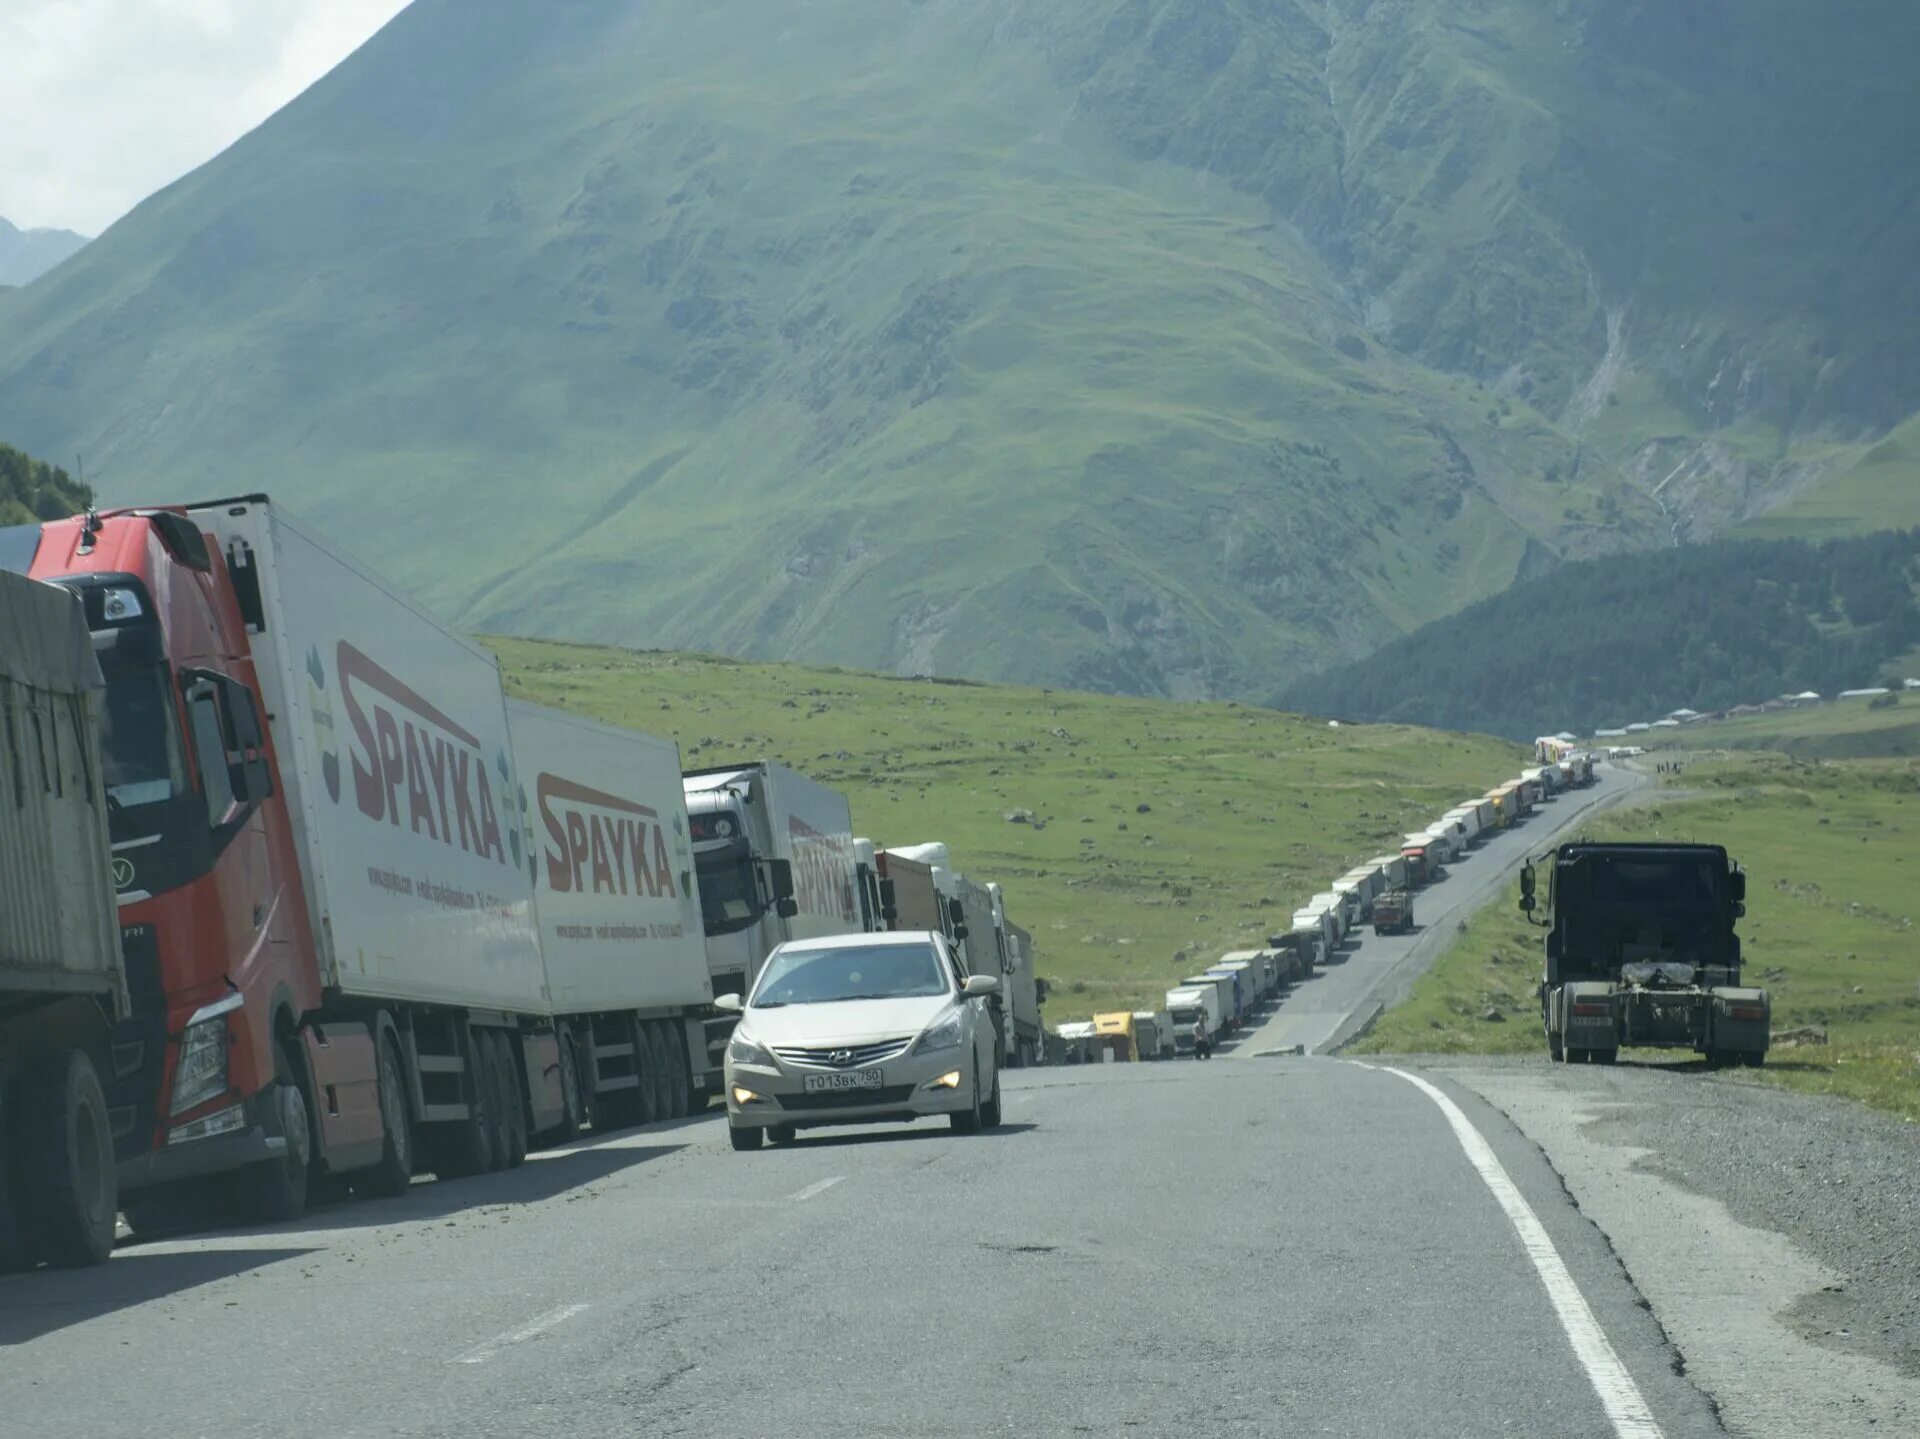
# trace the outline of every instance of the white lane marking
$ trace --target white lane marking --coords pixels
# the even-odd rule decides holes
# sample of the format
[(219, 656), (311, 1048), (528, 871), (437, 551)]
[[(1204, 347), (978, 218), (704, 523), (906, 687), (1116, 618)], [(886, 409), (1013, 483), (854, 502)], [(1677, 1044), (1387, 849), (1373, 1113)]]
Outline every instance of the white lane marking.
[(486, 1362), (508, 1347), (527, 1341), (575, 1316), (589, 1307), (585, 1302), (563, 1306), (539, 1315), (518, 1329), (492, 1338), (468, 1350), (449, 1362), (465, 1364), (480, 1364)]
[(817, 1179), (797, 1194), (790, 1194), (786, 1196), (796, 1204), (804, 1204), (816, 1194), (823, 1194), (848, 1176), (842, 1174), (836, 1174), (826, 1179)]
[(1448, 1095), (1423, 1078), (1390, 1066), (1364, 1065), (1399, 1077), (1423, 1091), (1442, 1111), (1467, 1157), (1511, 1221), (1548, 1294), (1563, 1329), (1620, 1439), (1662, 1439), (1662, 1434), (1642, 1394), (1618, 1356), (1538, 1218), (1502, 1166), (1484, 1137)]

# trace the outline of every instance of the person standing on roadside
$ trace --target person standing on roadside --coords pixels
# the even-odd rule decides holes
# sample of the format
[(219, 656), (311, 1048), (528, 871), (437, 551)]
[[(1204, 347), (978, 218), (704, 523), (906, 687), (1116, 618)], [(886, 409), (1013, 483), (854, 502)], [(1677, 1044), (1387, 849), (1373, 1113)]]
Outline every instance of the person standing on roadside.
[(1212, 1045), (1212, 1039), (1204, 1013), (1195, 1019), (1192, 1035), (1195, 1054), (1198, 1059), (1210, 1059)]

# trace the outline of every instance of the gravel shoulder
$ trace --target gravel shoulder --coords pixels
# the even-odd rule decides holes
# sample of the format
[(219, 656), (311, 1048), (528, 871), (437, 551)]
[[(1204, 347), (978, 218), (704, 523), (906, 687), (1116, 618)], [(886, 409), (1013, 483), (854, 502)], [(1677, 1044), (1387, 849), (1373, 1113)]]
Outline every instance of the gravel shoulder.
[(1566, 1067), (1529, 1057), (1428, 1056), (1396, 1059), (1470, 1089), (1507, 1115), (1546, 1155), (1573, 1198), (1606, 1235), (1687, 1363), (1688, 1373), (1718, 1404), (1731, 1433), (1756, 1435), (1920, 1434), (1920, 1254), (1915, 1213), (1920, 1187), (1920, 1128), (1837, 1100), (1661, 1066)]

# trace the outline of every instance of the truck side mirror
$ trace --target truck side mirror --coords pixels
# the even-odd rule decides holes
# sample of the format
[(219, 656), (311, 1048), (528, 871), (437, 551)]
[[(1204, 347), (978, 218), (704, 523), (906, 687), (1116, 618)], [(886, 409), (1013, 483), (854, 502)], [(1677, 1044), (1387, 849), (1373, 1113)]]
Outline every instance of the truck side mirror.
[(964, 906), (958, 898), (951, 898), (946, 901), (946, 907), (949, 923), (956, 939), (964, 939), (966, 927)]
[(774, 898), (778, 900), (791, 900), (795, 894), (795, 886), (791, 861), (782, 859), (768, 860), (769, 879)]
[(962, 924), (957, 924), (953, 930), (953, 939), (957, 942), (964, 942), (968, 936), (968, 929), (966, 925)]
[(1536, 907), (1535, 895), (1523, 893), (1518, 905), (1524, 914), (1531, 915)]
[(1729, 877), (1731, 898), (1737, 906), (1743, 902), (1746, 896), (1747, 878), (1745, 871), (1736, 867)]
[(889, 878), (881, 878), (878, 883), (882, 918), (891, 925), (898, 918), (896, 882)]
[(777, 899), (775, 907), (778, 917), (785, 919), (790, 919), (798, 915), (799, 907), (796, 900), (790, 896)]
[[(1520, 881), (1523, 900), (1531, 901), (1536, 893), (1536, 880), (1533, 866), (1530, 862), (1524, 865), (1520, 873)], [(1533, 906), (1528, 903), (1523, 903), (1522, 908), (1530, 911)]]

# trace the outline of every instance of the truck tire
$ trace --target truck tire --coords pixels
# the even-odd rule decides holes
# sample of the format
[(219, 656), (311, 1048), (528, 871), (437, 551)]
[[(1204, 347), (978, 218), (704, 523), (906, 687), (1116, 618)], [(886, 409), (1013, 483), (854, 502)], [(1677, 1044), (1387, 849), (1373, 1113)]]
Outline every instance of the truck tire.
[(635, 1024), (636, 1048), (636, 1068), (640, 1081), (634, 1103), (638, 1123), (643, 1126), (652, 1124), (659, 1118), (658, 1101), (660, 1093), (659, 1076), (659, 1057), (656, 1050), (652, 1028), (646, 1021)]
[(254, 1222), (279, 1223), (297, 1219), (306, 1211), (312, 1151), (311, 1110), (288, 1040), (283, 1036), (274, 1043), (275, 1082), (270, 1091), (286, 1144), (280, 1156), (254, 1166), (249, 1177), (251, 1186), (246, 1203), (246, 1212)]
[(508, 1109), (506, 1079), (498, 1034), (490, 1030), (476, 1031), (487, 1090), (487, 1121), (491, 1154), (489, 1172), (503, 1171), (509, 1167), (511, 1159), (511, 1123)]
[(1744, 1062), (1748, 1067), (1759, 1068), (1764, 1067), (1766, 1059), (1766, 1051), (1747, 1051), (1744, 1055)]
[(1564, 1048), (1562, 1039), (1559, 1035), (1548, 1034), (1548, 1041), (1550, 1061), (1556, 1063), (1564, 1062)]
[(683, 1031), (679, 1023), (669, 1021), (662, 1024), (669, 1075), (670, 1117), (677, 1120), (687, 1117), (691, 1111), (692, 1096), (689, 1067)]
[(558, 1061), (562, 1106), (561, 1117), (550, 1136), (554, 1143), (565, 1143), (576, 1139), (586, 1121), (587, 1109), (581, 1079), (576, 1042), (572, 1030), (561, 1031), (558, 1041)]
[(664, 1025), (657, 1021), (648, 1021), (645, 1026), (648, 1031), (654, 1058), (654, 1104), (655, 1118), (661, 1122), (676, 1118), (673, 1099), (673, 1065), (671, 1041)]
[(24, 1252), (61, 1268), (103, 1263), (112, 1251), (118, 1207), (116, 1171), (104, 1096), (92, 1060), (81, 1050), (71, 1050), (45, 1058), (18, 1089), (16, 1131), (20, 1161), (13, 1188)]
[(507, 1141), (505, 1169), (519, 1168), (527, 1157), (529, 1140), (529, 1125), (520, 1083), (520, 1072), (523, 1066), (518, 1057), (522, 1047), (515, 1032), (499, 1031), (494, 1036), (503, 1118)]
[(382, 1155), (375, 1165), (350, 1176), (353, 1190), (362, 1197), (393, 1197), (406, 1193), (411, 1185), (415, 1156), (415, 1141), (404, 1063), (395, 1039), (389, 1034), (379, 1038), (377, 1078), (378, 1100), (384, 1132)]
[(1588, 1052), (1585, 1048), (1568, 1047), (1565, 1051), (1565, 1063), (1570, 1064), (1581, 1064), (1587, 1062)]
[(488, 1172), (495, 1167), (492, 1151), (492, 1128), (488, 1116), (491, 1098), (480, 1031), (469, 1029), (465, 1033), (464, 1056), (467, 1068), (464, 1095), (469, 1111), (466, 1118), (437, 1126), (431, 1161), (434, 1172), (439, 1179), (457, 1179)]

